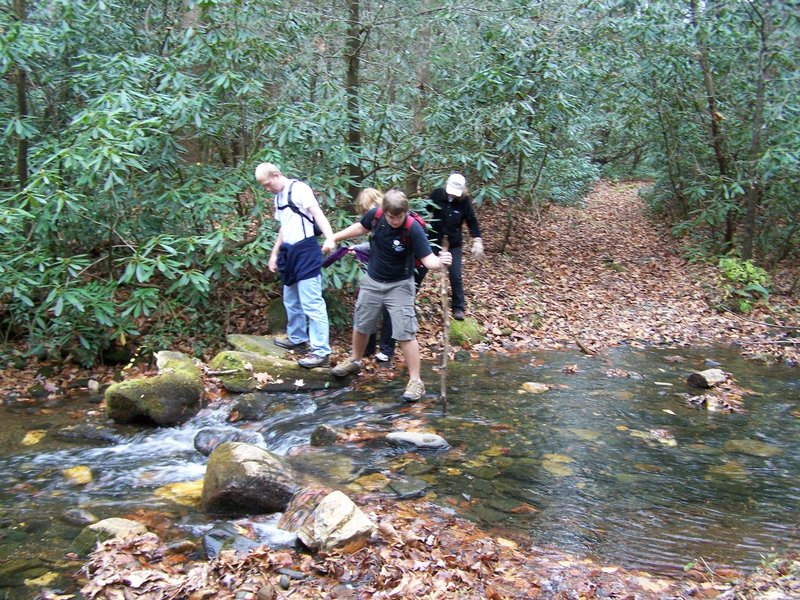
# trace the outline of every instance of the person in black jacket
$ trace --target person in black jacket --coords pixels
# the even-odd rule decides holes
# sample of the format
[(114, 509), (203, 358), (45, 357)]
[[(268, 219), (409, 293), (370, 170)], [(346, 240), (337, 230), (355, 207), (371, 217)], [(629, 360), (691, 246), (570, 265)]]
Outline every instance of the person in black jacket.
[(430, 233), (431, 241), (439, 248), (443, 247), (443, 237), (452, 256), (452, 263), (449, 268), (449, 275), (451, 290), (451, 308), (454, 320), (463, 320), (465, 316), (465, 301), (462, 274), (462, 225), (466, 222), (473, 241), (471, 250), (472, 258), (479, 259), (485, 254), (477, 217), (466, 184), (464, 176), (458, 173), (453, 173), (449, 177), (445, 186), (433, 190), (429, 196), (431, 214)]

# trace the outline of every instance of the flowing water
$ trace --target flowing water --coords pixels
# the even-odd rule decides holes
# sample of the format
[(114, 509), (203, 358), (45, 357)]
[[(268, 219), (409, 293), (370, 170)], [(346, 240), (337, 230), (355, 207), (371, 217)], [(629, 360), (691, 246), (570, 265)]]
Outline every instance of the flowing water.
[[(742, 569), (754, 568), (767, 555), (797, 546), (800, 541), (800, 383), (797, 370), (744, 361), (730, 348), (679, 351), (684, 362), (675, 362), (676, 350), (620, 348), (598, 357), (556, 352), (514, 357), (494, 356), (450, 364), (447, 415), (436, 400), (439, 375), (428, 370), (429, 400), (411, 407), (399, 402), (403, 379), (337, 391), (255, 397), (262, 413), (257, 420), (229, 422), (230, 404), (204, 409), (195, 419), (178, 428), (146, 429), (111, 425), (118, 443), (107, 445), (67, 442), (54, 434), (66, 425), (73, 425), (97, 399), (80, 396), (34, 405), (7, 399), (2, 408), (3, 427), (0, 436), (0, 598), (30, 598), (37, 585), (69, 587), (62, 576), (75, 572), (81, 563), (63, 559), (81, 528), (63, 521), (65, 510), (82, 508), (101, 518), (124, 516), (141, 519), (167, 537), (197, 539), (218, 521), (193, 508), (164, 499), (157, 492), (167, 484), (202, 480), (206, 459), (193, 448), (194, 435), (203, 427), (240, 428), (262, 432), (265, 448), (290, 456), (298, 468), (352, 493), (383, 486), (388, 494), (434, 493), (437, 501), (499, 534), (511, 532), (529, 536), (536, 544), (659, 573), (674, 573), (694, 559)], [(451, 444), (447, 451), (407, 452), (376, 440), (310, 449), (309, 436), (322, 423), (365, 433), (424, 427), (437, 431)], [(720, 364), (745, 391), (743, 413), (711, 412), (688, 403), (685, 393), (700, 394), (685, 385), (686, 374), (707, 368), (710, 360)], [(259, 539), (276, 545), (292, 543), (271, 517), (255, 519)], [(69, 484), (62, 471), (78, 466), (89, 466), (94, 480), (84, 485)], [(551, 389), (537, 395), (521, 390), (525, 382), (546, 383)]]

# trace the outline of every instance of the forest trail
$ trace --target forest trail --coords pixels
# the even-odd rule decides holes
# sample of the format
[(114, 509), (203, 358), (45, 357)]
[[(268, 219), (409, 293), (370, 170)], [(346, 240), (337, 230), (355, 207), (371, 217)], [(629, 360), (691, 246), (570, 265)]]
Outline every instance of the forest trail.
[[(482, 261), (473, 261), (465, 250), (464, 273), (468, 312), (488, 329), (490, 340), (486, 349), (538, 348), (542, 349), (577, 348), (577, 340), (594, 352), (619, 344), (701, 345), (738, 342), (745, 354), (767, 354), (798, 363), (800, 358), (796, 349), (781, 338), (789, 330), (767, 326), (757, 310), (746, 317), (715, 310), (709, 301), (715, 294), (716, 269), (705, 263), (691, 263), (682, 257), (681, 242), (646, 219), (638, 192), (643, 183), (599, 181), (588, 195), (585, 207), (552, 206), (541, 215), (520, 211), (515, 219), (512, 240), (504, 256), (498, 253), (505, 224), (505, 208), (482, 206), (478, 214), (488, 254)], [(420, 305), (424, 347), (434, 353), (434, 332), (424, 316), (434, 317), (438, 278), (429, 277), (422, 288)], [(797, 306), (784, 312), (783, 325), (798, 325)]]

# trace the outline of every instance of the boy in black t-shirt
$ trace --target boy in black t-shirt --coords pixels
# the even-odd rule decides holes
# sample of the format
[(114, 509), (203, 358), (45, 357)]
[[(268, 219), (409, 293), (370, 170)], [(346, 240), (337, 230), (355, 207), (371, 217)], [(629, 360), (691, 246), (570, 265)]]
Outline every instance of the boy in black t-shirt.
[(422, 227), (409, 216), (409, 204), (405, 194), (398, 190), (390, 190), (383, 195), (381, 219), (375, 221), (377, 209), (370, 210), (360, 220), (334, 235), (335, 243), (371, 232), (370, 241), (370, 252), (366, 274), (361, 278), (354, 316), (351, 357), (332, 369), (333, 375), (341, 377), (360, 372), (364, 350), (370, 335), (375, 332), (377, 321), (384, 306), (390, 314), (393, 332), (392, 337), (397, 340), (409, 371), (409, 381), (402, 398), (410, 402), (419, 400), (426, 392), (420, 377), (420, 360), (418, 343), (416, 339), (417, 325), (415, 310), (414, 257), (419, 258), (427, 269), (439, 270), (452, 263), (450, 252), (440, 252), (438, 258), (432, 251)]

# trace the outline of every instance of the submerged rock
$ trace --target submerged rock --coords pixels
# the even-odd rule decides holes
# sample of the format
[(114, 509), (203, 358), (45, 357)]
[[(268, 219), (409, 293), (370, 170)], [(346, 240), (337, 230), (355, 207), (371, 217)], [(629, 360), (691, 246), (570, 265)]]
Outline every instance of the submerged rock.
[(726, 442), (723, 447), (724, 452), (741, 453), (764, 458), (773, 457), (782, 454), (783, 450), (779, 447), (763, 442), (757, 440), (743, 439), (734, 439)]
[(209, 456), (218, 445), (227, 442), (241, 442), (256, 445), (263, 444), (263, 437), (259, 432), (235, 429), (204, 428), (195, 435), (194, 442), (194, 446), (197, 451), (204, 456)]
[(389, 482), (389, 487), (399, 499), (409, 499), (421, 497), (425, 494), (428, 488), (428, 483), (421, 479), (414, 477), (401, 477), (403, 478), (393, 479)]
[(326, 424), (321, 424), (313, 431), (310, 438), (310, 442), (312, 446), (327, 446), (335, 444), (342, 430)]
[(101, 425), (86, 423), (73, 425), (64, 427), (55, 432), (53, 436), (57, 439), (69, 442), (98, 444), (107, 445), (117, 445), (122, 438), (111, 429)]
[(211, 560), (216, 558), (225, 550), (229, 550), (246, 552), (251, 549), (260, 546), (261, 544), (242, 535), (241, 530), (234, 523), (226, 522), (217, 523), (203, 535), (202, 542), (207, 559)]
[(538, 394), (546, 392), (551, 388), (547, 385), (542, 383), (534, 382), (526, 382), (522, 384), (520, 391), (534, 394)]
[(165, 485), (155, 490), (154, 494), (158, 497), (168, 500), (180, 505), (195, 507), (200, 505), (203, 486), (203, 480), (196, 480), (198, 481), (177, 482)]
[(61, 517), (64, 522), (77, 526), (86, 526), (97, 522), (100, 520), (94, 514), (84, 509), (78, 508), (74, 508), (66, 511), (64, 513)]

